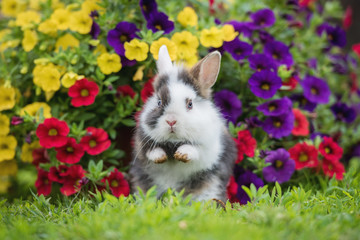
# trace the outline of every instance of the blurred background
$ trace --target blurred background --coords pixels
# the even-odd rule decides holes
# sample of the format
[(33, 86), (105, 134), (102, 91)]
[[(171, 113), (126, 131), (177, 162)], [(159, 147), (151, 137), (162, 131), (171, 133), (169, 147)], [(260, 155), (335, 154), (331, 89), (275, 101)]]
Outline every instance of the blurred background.
[(351, 9), (352, 11), (352, 23), (348, 30), (347, 31), (347, 48), (350, 49), (353, 44), (358, 43), (360, 42), (360, 33), (359, 29), (360, 29), (360, 14), (356, 14), (360, 12), (360, 1), (358, 0), (341, 0), (342, 6), (343, 4), (344, 9)]

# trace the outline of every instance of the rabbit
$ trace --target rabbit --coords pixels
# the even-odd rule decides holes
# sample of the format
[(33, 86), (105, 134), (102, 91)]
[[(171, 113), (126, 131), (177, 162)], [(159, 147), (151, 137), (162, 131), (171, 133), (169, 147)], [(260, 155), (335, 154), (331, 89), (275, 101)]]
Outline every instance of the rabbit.
[(172, 63), (167, 49), (164, 44), (160, 49), (157, 64), (158, 73), (153, 83), (154, 93), (145, 103), (139, 117), (139, 121), (135, 130), (133, 160), (129, 170), (131, 191), (136, 193), (138, 186), (144, 192), (156, 184), (158, 198), (170, 188), (178, 191), (185, 190), (184, 195), (191, 194), (192, 200), (199, 201), (214, 199), (226, 201), (226, 187), (233, 170), (237, 155), (237, 148), (226, 126), (226, 122), (217, 108), (212, 101), (211, 88), (216, 81), (220, 68), (221, 56), (218, 51), (211, 52), (190, 69)]

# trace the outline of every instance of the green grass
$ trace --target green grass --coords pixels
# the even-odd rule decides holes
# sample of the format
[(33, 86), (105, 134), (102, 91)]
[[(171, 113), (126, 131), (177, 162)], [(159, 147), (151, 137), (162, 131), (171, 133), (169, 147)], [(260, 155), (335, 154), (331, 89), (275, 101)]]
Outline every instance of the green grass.
[(249, 189), (254, 202), (245, 206), (232, 206), (228, 203), (225, 210), (216, 206), (215, 202), (211, 201), (203, 203), (197, 202), (189, 204), (189, 199), (170, 192), (160, 201), (154, 197), (154, 190), (140, 196), (135, 200), (131, 197), (118, 199), (108, 194), (98, 195), (91, 199), (64, 199), (54, 204), (50, 200), (43, 197), (35, 197), (33, 201), (16, 201), (10, 204), (5, 200), (0, 203), (0, 239), (15, 239), (19, 240), (32, 239), (307, 239), (360, 239), (360, 177), (358, 173), (358, 161), (352, 168), (341, 183), (334, 180), (324, 181), (321, 188), (311, 189), (311, 186), (295, 187), (282, 193), (279, 186), (269, 190), (265, 188), (259, 190)]

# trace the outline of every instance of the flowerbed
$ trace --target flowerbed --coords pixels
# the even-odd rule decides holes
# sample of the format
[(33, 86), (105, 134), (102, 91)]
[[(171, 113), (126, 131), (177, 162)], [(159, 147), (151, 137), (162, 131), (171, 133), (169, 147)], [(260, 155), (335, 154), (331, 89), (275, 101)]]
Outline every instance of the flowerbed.
[[(338, 25), (343, 13), (338, 1), (304, 1), (288, 0), (281, 4), (270, 1), (221, 2), (185, 1), (178, 2), (152, 1), (102, 1), (88, 0), (81, 2), (3, 0), (1, 4), (0, 63), (0, 191), (9, 196), (20, 196), (38, 173), (34, 184), (39, 195), (61, 194), (69, 196), (79, 193), (89, 196), (107, 188), (116, 197), (129, 195), (129, 187), (126, 177), (131, 139), (121, 130), (134, 127), (136, 116), (142, 105), (152, 93), (152, 80), (155, 74), (155, 63), (160, 46), (166, 45), (172, 60), (190, 67), (210, 51), (217, 50), (222, 54), (221, 70), (214, 91), (214, 101), (226, 119), (238, 148), (238, 154), (234, 174), (228, 185), (228, 196), (231, 202), (245, 203), (250, 200), (246, 189), (253, 183), (256, 188), (277, 182), (284, 186), (311, 182), (320, 183), (330, 176), (342, 181), (348, 160), (359, 155), (360, 134), (358, 117), (360, 97), (357, 78), (359, 49), (355, 45), (353, 54), (343, 50), (346, 43), (345, 31)], [(349, 18), (347, 14), (343, 26), (348, 27)]]

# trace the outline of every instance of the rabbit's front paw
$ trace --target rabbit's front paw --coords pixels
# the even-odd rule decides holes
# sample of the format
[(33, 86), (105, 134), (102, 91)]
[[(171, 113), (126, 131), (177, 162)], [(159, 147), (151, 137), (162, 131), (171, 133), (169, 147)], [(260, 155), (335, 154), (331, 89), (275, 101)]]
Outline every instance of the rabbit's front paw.
[(165, 152), (162, 148), (158, 147), (152, 150), (149, 150), (146, 155), (147, 155), (147, 158), (151, 161), (158, 164), (163, 163), (167, 160), (167, 156)]
[(191, 145), (186, 144), (181, 146), (177, 149), (177, 150), (174, 155), (174, 158), (179, 161), (186, 163), (190, 161), (198, 160), (199, 156), (198, 150), (193, 146)]

